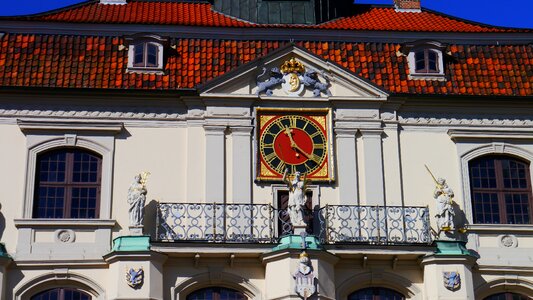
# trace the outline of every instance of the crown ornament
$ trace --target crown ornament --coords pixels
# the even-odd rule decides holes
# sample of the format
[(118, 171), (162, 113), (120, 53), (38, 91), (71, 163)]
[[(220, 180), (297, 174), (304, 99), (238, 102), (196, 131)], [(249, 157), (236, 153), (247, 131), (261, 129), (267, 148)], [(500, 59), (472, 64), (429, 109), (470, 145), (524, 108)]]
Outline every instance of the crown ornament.
[(303, 73), (305, 72), (305, 68), (303, 64), (295, 59), (293, 56), (290, 60), (284, 62), (280, 69), (282, 73)]

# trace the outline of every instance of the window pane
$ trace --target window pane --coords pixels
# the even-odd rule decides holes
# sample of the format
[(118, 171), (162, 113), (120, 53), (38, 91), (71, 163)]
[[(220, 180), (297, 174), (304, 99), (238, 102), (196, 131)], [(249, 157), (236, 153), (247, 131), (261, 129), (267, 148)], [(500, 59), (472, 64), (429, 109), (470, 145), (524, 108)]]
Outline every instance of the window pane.
[(65, 288), (58, 288), (46, 291), (31, 297), (31, 300), (90, 300), (91, 296), (81, 291)]
[(144, 43), (139, 43), (134, 46), (134, 60), (133, 64), (136, 65), (144, 65)]
[(426, 68), (425, 63), (424, 51), (420, 51), (415, 53), (415, 70), (418, 72), (424, 72)]
[(65, 182), (65, 173), (66, 153), (63, 153), (54, 151), (43, 154), (39, 162), (39, 180), (46, 182)]
[(348, 296), (348, 300), (401, 300), (405, 299), (403, 295), (393, 290), (385, 288), (375, 287), (366, 288), (353, 293)]
[(60, 218), (64, 217), (64, 211), (63, 211), (65, 200), (65, 187), (56, 187), (44, 186), (39, 188), (37, 198), (34, 207), (34, 217), (39, 218)]
[(530, 209), (528, 204), (529, 200), (528, 194), (505, 194), (505, 199), (507, 218), (507, 224), (530, 224), (529, 214), (530, 216)]
[(156, 45), (149, 43), (147, 47), (148, 47), (147, 66), (150, 66), (155, 67), (159, 64), (157, 64), (158, 48)]
[(438, 72), (438, 66), (437, 64), (438, 60), (438, 56), (436, 52), (432, 50), (428, 50), (428, 71), (434, 72)]
[(528, 297), (518, 294), (514, 293), (510, 293), (506, 292), (507, 293), (502, 293), (493, 295), (486, 298), (483, 300), (525, 300), (529, 299)]

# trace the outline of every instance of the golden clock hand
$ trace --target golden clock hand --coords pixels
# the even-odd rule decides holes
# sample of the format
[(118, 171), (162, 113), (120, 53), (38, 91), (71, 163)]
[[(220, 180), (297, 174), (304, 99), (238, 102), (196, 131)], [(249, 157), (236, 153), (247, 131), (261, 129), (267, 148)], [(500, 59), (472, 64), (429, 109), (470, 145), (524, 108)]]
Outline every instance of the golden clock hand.
[(289, 137), (291, 143), (291, 147), (295, 149), (296, 149), (303, 154), (309, 159), (311, 159), (311, 155), (309, 154), (299, 147), (293, 139), (292, 137), (292, 133), (291, 133), (289, 128), (287, 127), (285, 127), (285, 132)]

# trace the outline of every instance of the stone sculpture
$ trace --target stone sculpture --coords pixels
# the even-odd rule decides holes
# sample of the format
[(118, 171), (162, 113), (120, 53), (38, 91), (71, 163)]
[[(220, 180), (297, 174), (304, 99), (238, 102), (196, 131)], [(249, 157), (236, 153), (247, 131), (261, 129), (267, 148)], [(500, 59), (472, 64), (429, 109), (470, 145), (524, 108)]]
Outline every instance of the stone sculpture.
[(440, 231), (448, 232), (454, 230), (454, 218), (455, 214), (453, 206), (453, 199), (454, 193), (452, 189), (447, 185), (446, 180), (442, 178), (438, 178), (436, 183), (436, 187), (434, 193), (434, 197), (436, 201), (437, 212), (435, 216), (437, 219), (437, 226)]
[(128, 197), (127, 201), (129, 205), (129, 213), (130, 227), (142, 227), (144, 219), (144, 208), (146, 200), (147, 189), (146, 188), (146, 183), (147, 177), (150, 173), (144, 172), (144, 173), (136, 175), (133, 182), (130, 186), (128, 192)]
[(273, 94), (272, 88), (280, 84), (285, 83), (285, 78), (284, 80), (283, 75), (281, 72), (278, 68), (272, 68), (270, 72), (270, 78), (266, 81), (262, 82), (261, 80), (260, 82), (260, 77), (264, 75), (266, 72), (266, 68), (263, 68), (263, 72), (258, 76), (257, 77), (257, 88), (256, 95), (260, 95), (261, 93), (265, 92), (267, 96), (272, 96)]
[[(323, 91), (327, 96), (331, 96), (332, 95), (330, 91), (328, 89), (329, 84), (320, 82), (318, 76), (317, 72), (314, 70), (310, 70), (305, 72), (301, 81), (306, 87), (311, 87), (309, 88), (313, 89), (313, 93), (314, 97), (319, 97)], [(325, 79), (326, 77), (327, 80), (327, 77), (322, 73)]]
[(306, 192), (307, 181), (304, 177), (302, 180), (300, 172), (295, 172), (294, 177), (292, 181), (288, 180), (287, 177), (288, 169), (286, 169), (282, 180), (287, 184), (289, 189), (288, 210), (291, 223), (294, 226), (307, 226), (303, 218), (303, 212), (305, 207), (306, 199), (305, 190)]
[(311, 264), (307, 253), (304, 250), (300, 255), (300, 259), (298, 268), (293, 277), (295, 280), (295, 290), (297, 294), (305, 300), (312, 296), (316, 291), (315, 278)]

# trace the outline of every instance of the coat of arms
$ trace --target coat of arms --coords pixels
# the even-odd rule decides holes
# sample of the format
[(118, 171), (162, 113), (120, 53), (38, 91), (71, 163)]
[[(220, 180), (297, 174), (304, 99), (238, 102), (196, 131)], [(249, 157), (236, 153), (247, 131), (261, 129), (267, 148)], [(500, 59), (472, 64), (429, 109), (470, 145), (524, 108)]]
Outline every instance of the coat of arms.
[(316, 291), (315, 278), (309, 258), (306, 252), (304, 250), (300, 255), (300, 261), (298, 269), (293, 276), (295, 280), (295, 286), (296, 284), (295, 290), (297, 294), (305, 300), (312, 296)]
[(443, 272), (443, 279), (444, 285), (448, 290), (455, 291), (461, 288), (461, 278), (459, 272)]
[(270, 69), (270, 78), (265, 81), (260, 80), (261, 77), (267, 73), (267, 69), (263, 67), (263, 71), (257, 78), (257, 89), (256, 94), (259, 95), (264, 92), (267, 96), (273, 96), (273, 90), (276, 86), (281, 85), (284, 92), (290, 96), (300, 96), (306, 87), (309, 89), (313, 90), (313, 97), (320, 97), (323, 92), (327, 96), (331, 96), (331, 92), (329, 90), (329, 78), (323, 70), (320, 74), (327, 82), (321, 82), (317, 71), (310, 69), (306, 70), (304, 65), (293, 57), (282, 64), (280, 68), (275, 67)]
[(129, 269), (126, 273), (126, 280), (129, 286), (133, 288), (137, 288), (141, 286), (143, 284), (144, 276), (144, 272), (142, 267), (136, 270), (132, 268)]

